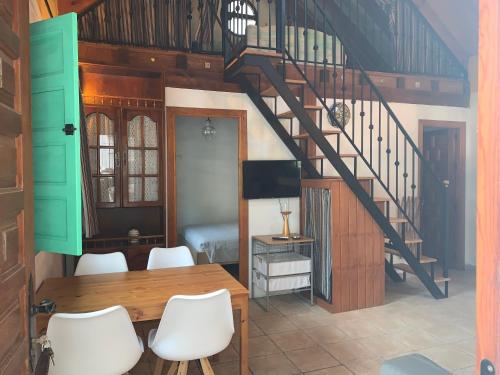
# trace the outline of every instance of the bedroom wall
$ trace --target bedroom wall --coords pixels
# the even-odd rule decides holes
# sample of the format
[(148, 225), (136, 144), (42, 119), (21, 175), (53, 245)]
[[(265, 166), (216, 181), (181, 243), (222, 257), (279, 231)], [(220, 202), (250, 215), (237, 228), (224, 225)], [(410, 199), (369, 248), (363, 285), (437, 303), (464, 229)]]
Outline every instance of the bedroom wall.
[(214, 139), (206, 141), (200, 131), (205, 124), (206, 119), (198, 117), (185, 117), (181, 116), (176, 118), (176, 166), (177, 188), (177, 223), (178, 233), (182, 233), (182, 228), (188, 225), (225, 223), (238, 221), (238, 122), (234, 119), (212, 118), (212, 125), (217, 130)]

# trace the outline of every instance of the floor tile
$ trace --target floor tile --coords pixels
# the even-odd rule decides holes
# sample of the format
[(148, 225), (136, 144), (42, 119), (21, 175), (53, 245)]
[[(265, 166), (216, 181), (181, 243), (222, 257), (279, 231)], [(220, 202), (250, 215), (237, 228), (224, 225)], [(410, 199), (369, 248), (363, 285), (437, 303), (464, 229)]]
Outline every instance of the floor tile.
[(294, 375), (299, 374), (302, 372), (293, 365), (293, 364), (284, 354), (280, 353), (269, 356), (252, 358), (249, 361), (249, 366), (251, 371), (253, 375)]
[(317, 345), (308, 335), (301, 331), (291, 331), (288, 332), (272, 334), (268, 337), (278, 346), (278, 348), (283, 351), (290, 351), (294, 350), (303, 349)]
[(277, 353), (280, 353), (280, 349), (266, 336), (262, 336), (249, 339), (249, 358), (260, 356), (264, 356)]
[(344, 363), (347, 361), (358, 358), (363, 358), (368, 359), (377, 357), (377, 355), (374, 351), (369, 348), (365, 346), (359, 341), (361, 339), (350, 339), (348, 340), (343, 340), (339, 342), (327, 344), (323, 344), (323, 348), (328, 352), (336, 359), (342, 363)]
[(308, 375), (352, 375), (353, 373), (345, 367), (341, 365), (339, 366), (324, 369), (305, 373)]
[(303, 372), (306, 372), (323, 369), (339, 365), (339, 362), (326, 352), (326, 351), (319, 347), (313, 347), (311, 348), (288, 352), (285, 353), (287, 357), (291, 360), (293, 364)]
[(443, 367), (452, 371), (461, 369), (469, 367), (475, 365), (475, 356), (468, 353), (450, 345), (441, 346), (430, 348), (420, 351), (420, 355), (421, 354), (427, 357), (435, 362), (439, 365)]
[(311, 339), (320, 344), (326, 344), (338, 342), (346, 338), (347, 337), (345, 333), (332, 325), (328, 326), (321, 326), (306, 330), (305, 331)]

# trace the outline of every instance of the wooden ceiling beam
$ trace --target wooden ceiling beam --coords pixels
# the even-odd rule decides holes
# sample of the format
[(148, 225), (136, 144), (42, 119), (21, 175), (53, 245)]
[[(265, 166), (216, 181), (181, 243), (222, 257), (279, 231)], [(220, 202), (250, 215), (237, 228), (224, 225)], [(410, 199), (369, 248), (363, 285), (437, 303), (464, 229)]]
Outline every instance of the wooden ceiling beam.
[(97, 3), (103, 0), (54, 0), (52, 1), (57, 2), (57, 6), (59, 11), (59, 15), (65, 14), (71, 12), (81, 13), (90, 7)]

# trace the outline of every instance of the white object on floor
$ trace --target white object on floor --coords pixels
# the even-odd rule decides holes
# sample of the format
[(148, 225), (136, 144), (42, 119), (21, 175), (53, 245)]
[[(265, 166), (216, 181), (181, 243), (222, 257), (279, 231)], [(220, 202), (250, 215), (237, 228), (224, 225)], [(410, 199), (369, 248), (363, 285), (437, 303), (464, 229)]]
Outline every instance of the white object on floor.
[(100, 311), (74, 314), (58, 313), (51, 317), (48, 324), (47, 335), (54, 353), (54, 365), (50, 364), (49, 375), (113, 375), (124, 374), (133, 368), (139, 360), (143, 352), (143, 344), (141, 339), (137, 336), (127, 311), (123, 306), (115, 306)]
[[(311, 258), (295, 253), (287, 252), (285, 253), (280, 253), (260, 254), (254, 255), (254, 266), (261, 274), (268, 276), (276, 276), (298, 274), (311, 272)], [(269, 275), (267, 268), (269, 264)]]
[(222, 351), (229, 345), (234, 332), (233, 315), (230, 294), (226, 288), (212, 293), (194, 296), (174, 296), (167, 303), (158, 328), (150, 331), (148, 337), (148, 345), (158, 357), (155, 374), (161, 374), (164, 360), (174, 361), (173, 366), (187, 366), (188, 361), (201, 359), (205, 366), (210, 366), (206, 358), (214, 355)]
[[(290, 290), (305, 288), (310, 286), (310, 273), (305, 275), (286, 276), (278, 277), (269, 277), (269, 292), (274, 292)], [(265, 277), (253, 270), (253, 284), (262, 290), (266, 291), (267, 287), (266, 286), (267, 281)]]
[(120, 252), (113, 252), (115, 253), (103, 254), (93, 254), (87, 253), (82, 255), (79, 260), (74, 274), (75, 276), (90, 275), (123, 272), (128, 272), (128, 266), (124, 254)]
[(190, 251), (188, 247), (184, 246), (178, 246), (180, 247), (166, 248), (153, 248), (150, 252), (148, 260), (147, 269), (149, 270), (167, 268), (180, 267), (191, 266), (195, 265), (193, 258)]

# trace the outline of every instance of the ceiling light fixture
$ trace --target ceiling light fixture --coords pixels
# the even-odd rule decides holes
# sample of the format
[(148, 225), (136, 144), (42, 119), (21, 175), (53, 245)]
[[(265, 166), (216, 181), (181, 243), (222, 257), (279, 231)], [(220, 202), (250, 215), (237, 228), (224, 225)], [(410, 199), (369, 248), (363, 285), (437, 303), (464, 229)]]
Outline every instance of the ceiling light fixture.
[(216, 131), (215, 127), (213, 126), (210, 118), (207, 118), (206, 122), (205, 120), (205, 125), (202, 129), (202, 135), (204, 136), (205, 140), (210, 141), (215, 137)]

